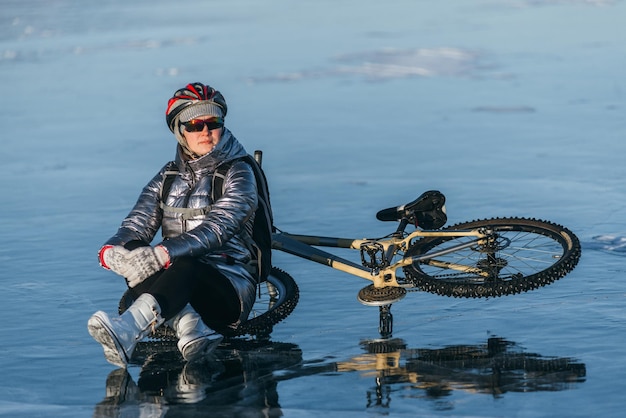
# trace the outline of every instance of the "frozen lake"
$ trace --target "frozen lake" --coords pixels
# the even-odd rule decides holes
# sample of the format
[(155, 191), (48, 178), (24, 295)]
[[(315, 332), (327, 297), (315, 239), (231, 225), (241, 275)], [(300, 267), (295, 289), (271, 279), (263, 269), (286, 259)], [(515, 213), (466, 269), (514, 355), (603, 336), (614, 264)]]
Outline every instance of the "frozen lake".
[[(184, 1), (3, 0), (0, 15), (0, 124), (2, 131), (0, 206), (2, 280), (0, 346), (0, 416), (14, 417), (377, 416), (620, 416), (625, 406), (623, 374), (626, 364), (626, 285), (624, 280), (626, 248), (625, 133), (626, 4), (620, 0), (473, 0), (452, 2), (344, 0), (340, 1)], [(174, 153), (175, 142), (163, 121), (166, 101), (177, 88), (194, 81), (211, 84), (225, 95), (229, 108), (227, 124), (249, 151), (263, 148), (277, 226), (291, 233), (362, 237), (393, 232), (374, 217), (376, 210), (409, 202), (425, 190), (437, 189), (446, 194), (449, 224), (498, 216), (535, 217), (563, 224), (576, 233), (584, 246), (580, 264), (570, 275), (552, 285), (529, 293), (487, 300), (462, 300), (415, 292), (393, 306), (394, 339), (378, 342), (378, 310), (358, 303), (356, 293), (368, 282), (279, 252), (274, 263), (291, 274), (300, 286), (300, 303), (292, 315), (274, 329), (270, 345), (224, 344), (213, 362), (187, 368), (163, 354), (123, 372), (105, 362), (100, 346), (87, 334), (86, 319), (99, 308), (114, 312), (125, 283), (97, 265), (96, 253), (134, 203), (141, 188)]]

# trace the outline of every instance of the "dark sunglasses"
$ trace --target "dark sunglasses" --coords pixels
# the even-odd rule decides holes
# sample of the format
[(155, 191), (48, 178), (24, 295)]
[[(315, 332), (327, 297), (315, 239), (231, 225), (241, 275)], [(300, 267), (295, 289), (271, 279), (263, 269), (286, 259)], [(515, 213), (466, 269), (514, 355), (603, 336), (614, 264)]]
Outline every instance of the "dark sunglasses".
[(223, 119), (219, 117), (213, 117), (205, 120), (199, 119), (194, 119), (187, 122), (181, 122), (187, 132), (199, 132), (203, 130), (205, 126), (210, 130), (217, 129), (223, 127), (224, 123)]

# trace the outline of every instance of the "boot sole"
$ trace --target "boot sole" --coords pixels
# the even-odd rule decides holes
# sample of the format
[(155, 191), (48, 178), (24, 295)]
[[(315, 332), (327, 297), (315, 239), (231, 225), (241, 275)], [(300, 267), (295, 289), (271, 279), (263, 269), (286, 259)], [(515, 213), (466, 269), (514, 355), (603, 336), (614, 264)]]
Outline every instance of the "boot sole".
[(88, 320), (88, 332), (93, 338), (103, 346), (105, 359), (110, 363), (117, 366), (126, 368), (128, 360), (121, 345), (108, 325), (102, 319), (95, 315)]
[(204, 336), (195, 340), (188, 342), (181, 351), (184, 359), (188, 362), (192, 362), (213, 352), (219, 345), (222, 341), (224, 337), (220, 335), (216, 334), (209, 337)]

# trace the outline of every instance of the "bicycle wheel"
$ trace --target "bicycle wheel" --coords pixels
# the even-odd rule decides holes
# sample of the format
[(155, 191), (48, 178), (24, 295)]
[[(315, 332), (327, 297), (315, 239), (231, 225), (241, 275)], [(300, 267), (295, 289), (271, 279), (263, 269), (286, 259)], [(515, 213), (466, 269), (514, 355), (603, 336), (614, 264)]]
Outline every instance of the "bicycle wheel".
[[(273, 266), (271, 272), (266, 281), (260, 285), (255, 303), (248, 319), (234, 329), (228, 328), (217, 330), (227, 337), (233, 337), (245, 335), (255, 336), (259, 338), (267, 338), (272, 331), (274, 325), (283, 320), (293, 312), (299, 300), (299, 290), (295, 281), (288, 273)], [(164, 341), (176, 340), (176, 336), (172, 329), (166, 326), (161, 326), (149, 339)], [(135, 300), (128, 290), (120, 299), (118, 311), (121, 315)]]
[(267, 338), (273, 329), (273, 326), (288, 317), (294, 311), (299, 299), (299, 290), (295, 281), (288, 273), (273, 266), (271, 272), (266, 282), (260, 284), (258, 291), (257, 298), (247, 321), (241, 323), (236, 329), (227, 331), (225, 336), (232, 336), (251, 335), (260, 338)]
[[(473, 298), (494, 297), (515, 294), (535, 289), (549, 284), (563, 277), (575, 268), (581, 254), (581, 247), (578, 238), (570, 231), (562, 226), (542, 220), (519, 218), (495, 218), (456, 224), (443, 230), (463, 230), (481, 228), (488, 228), (496, 233), (495, 239), (487, 239), (480, 243), (436, 257), (437, 263), (429, 261), (417, 262), (403, 268), (408, 281), (421, 290), (445, 296)], [(416, 240), (406, 252), (405, 257), (412, 257), (443, 250), (459, 244), (470, 242), (474, 237), (433, 237)], [(471, 267), (467, 271), (445, 268), (446, 263)]]

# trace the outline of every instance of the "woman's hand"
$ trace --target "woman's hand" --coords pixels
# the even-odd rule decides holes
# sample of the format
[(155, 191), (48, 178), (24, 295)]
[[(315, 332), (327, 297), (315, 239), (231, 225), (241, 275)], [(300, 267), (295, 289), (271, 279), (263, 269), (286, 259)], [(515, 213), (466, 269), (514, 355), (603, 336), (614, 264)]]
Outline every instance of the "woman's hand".
[(165, 247), (159, 245), (155, 247), (146, 246), (138, 248), (129, 252), (125, 257), (125, 261), (127, 268), (125, 277), (129, 287), (133, 288), (146, 279), (162, 269), (168, 268), (171, 263), (168, 251)]
[(104, 268), (112, 271), (124, 277), (128, 274), (129, 266), (127, 260), (127, 256), (131, 252), (122, 246), (105, 245), (100, 250), (98, 254), (100, 265)]

